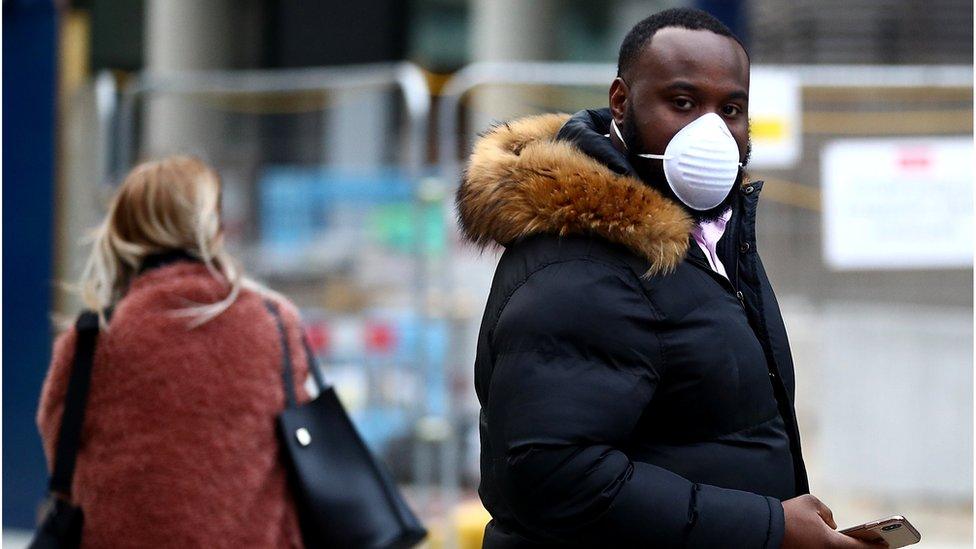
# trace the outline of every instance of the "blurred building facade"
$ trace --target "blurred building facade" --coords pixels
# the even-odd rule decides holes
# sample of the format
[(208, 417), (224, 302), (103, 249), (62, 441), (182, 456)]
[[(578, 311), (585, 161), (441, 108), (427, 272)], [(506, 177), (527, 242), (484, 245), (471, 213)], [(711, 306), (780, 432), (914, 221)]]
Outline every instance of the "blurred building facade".
[(931, 2), (916, 2), (905, 0), (801, 0), (789, 3), (789, 9), (784, 9), (784, 2), (776, 0), (752, 0), (749, 21), (752, 55), (756, 62), (768, 63), (823, 64), (972, 64), (973, 2), (964, 0), (939, 0)]

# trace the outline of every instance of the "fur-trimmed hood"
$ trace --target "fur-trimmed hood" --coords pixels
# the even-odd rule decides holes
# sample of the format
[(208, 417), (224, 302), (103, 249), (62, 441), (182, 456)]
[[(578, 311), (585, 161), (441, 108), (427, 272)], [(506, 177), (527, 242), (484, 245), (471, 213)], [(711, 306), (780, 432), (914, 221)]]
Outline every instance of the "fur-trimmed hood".
[(557, 135), (570, 117), (564, 114), (547, 114), (523, 118), (491, 128), (476, 143), (456, 198), (461, 229), (466, 238), (483, 247), (493, 242), (504, 245), (534, 234), (593, 234), (627, 247), (650, 262), (650, 272), (667, 272), (676, 268), (686, 254), (693, 222), (681, 206), (631, 175), (618, 173), (583, 151), (569, 140), (557, 139)]

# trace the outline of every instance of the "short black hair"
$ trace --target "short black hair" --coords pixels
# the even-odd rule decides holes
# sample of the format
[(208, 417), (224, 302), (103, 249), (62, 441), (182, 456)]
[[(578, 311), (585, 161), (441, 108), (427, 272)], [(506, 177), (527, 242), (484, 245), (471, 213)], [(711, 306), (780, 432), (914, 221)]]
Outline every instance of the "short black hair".
[(642, 49), (658, 30), (668, 27), (676, 27), (694, 30), (705, 30), (734, 39), (741, 46), (748, 56), (748, 52), (738, 37), (734, 35), (728, 27), (712, 15), (702, 10), (693, 8), (681, 7), (663, 10), (644, 19), (635, 25), (626, 35), (619, 50), (617, 76), (623, 76), (637, 60)]

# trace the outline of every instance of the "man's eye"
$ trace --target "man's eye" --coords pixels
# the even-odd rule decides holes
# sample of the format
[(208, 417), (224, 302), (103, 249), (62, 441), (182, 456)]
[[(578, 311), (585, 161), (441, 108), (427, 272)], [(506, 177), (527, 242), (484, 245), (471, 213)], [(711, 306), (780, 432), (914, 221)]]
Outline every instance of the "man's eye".
[(738, 106), (734, 105), (726, 105), (723, 109), (723, 113), (728, 116), (735, 116), (741, 113), (742, 111)]
[(693, 105), (690, 99), (678, 98), (673, 101), (673, 103), (676, 107), (681, 110), (686, 110), (691, 109)]

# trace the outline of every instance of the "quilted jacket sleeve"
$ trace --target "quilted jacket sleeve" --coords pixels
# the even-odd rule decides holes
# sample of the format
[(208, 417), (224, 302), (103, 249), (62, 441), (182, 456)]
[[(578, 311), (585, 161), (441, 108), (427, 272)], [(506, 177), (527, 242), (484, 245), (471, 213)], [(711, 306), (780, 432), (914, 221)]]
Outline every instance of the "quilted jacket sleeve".
[(694, 483), (662, 468), (630, 459), (622, 449), (653, 396), (666, 366), (654, 324), (653, 309), (634, 276), (614, 266), (583, 259), (552, 264), (532, 274), (509, 298), (489, 338), (494, 364), (487, 405), (488, 434), (493, 450), (492, 465), (503, 495), (521, 524), (541, 537), (560, 544), (577, 543), (619, 547), (637, 545), (658, 547), (711, 546), (751, 548), (780, 546), (783, 530), (782, 507), (778, 500), (751, 493)]

